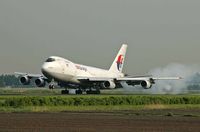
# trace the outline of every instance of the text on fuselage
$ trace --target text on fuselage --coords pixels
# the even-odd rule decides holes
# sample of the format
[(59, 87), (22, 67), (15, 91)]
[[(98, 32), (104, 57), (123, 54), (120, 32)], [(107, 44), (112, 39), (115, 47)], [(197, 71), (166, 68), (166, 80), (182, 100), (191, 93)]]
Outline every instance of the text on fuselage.
[(79, 70), (81, 70), (87, 72), (87, 68), (83, 67), (79, 65), (75, 65), (75, 67)]

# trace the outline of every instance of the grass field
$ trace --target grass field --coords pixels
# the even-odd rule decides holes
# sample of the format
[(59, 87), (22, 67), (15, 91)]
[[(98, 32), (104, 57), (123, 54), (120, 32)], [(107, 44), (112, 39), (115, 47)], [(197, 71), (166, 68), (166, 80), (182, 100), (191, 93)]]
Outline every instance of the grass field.
[[(5, 96), (10, 95), (24, 95), (28, 96), (31, 95), (31, 96), (35, 95), (39, 96), (42, 95), (40, 96), (51, 95), (60, 95), (62, 89), (56, 89), (50, 90), (47, 88), (0, 88), (0, 96), (7, 95)], [(116, 89), (112, 90), (101, 90), (101, 93), (104, 95), (133, 95), (131, 94), (138, 95), (144, 94), (146, 95), (150, 94), (150, 95), (153, 93), (149, 93), (145, 91), (147, 90), (136, 90), (138, 89), (131, 91), (126, 91), (122, 89)], [(187, 94), (200, 95), (200, 89), (199, 91), (195, 91), (191, 90), (189, 91), (183, 92), (183, 94)], [(75, 91), (72, 90), (70, 91), (72, 95), (73, 95)]]
[[(0, 95), (28, 95), (26, 96), (31, 95), (60, 95), (62, 89), (56, 89), (50, 90), (47, 88), (0, 88)], [(123, 89), (116, 89), (114, 90), (101, 90), (101, 93), (104, 94), (140, 94), (143, 92), (136, 91), (138, 92), (134, 91), (130, 92), (131, 91), (125, 92), (127, 91), (123, 91)], [(74, 90), (70, 90), (70, 94), (75, 94), (75, 91)], [(144, 95), (144, 92), (143, 93)]]
[[(0, 112), (65, 112), (69, 111), (80, 112), (111, 112), (130, 111), (153, 110), (176, 110), (174, 109), (181, 110), (195, 110), (200, 111), (200, 96), (188, 95), (152, 95), (154, 96), (148, 95), (81, 95), (77, 96), (73, 95), (67, 96), (29, 96), (14, 96), (10, 95), (8, 96), (0, 96)], [(198, 114), (194, 114), (198, 116)]]
[[(189, 111), (191, 110), (196, 111), (200, 111), (200, 106), (198, 105), (142, 105), (138, 106), (128, 105), (118, 105), (116, 106), (28, 106), (13, 108), (15, 107), (0, 107), (0, 112), (6, 113), (21, 112), (104, 112), (109, 113), (107, 112), (118, 113), (130, 113), (138, 115), (142, 113), (144, 113), (144, 111), (151, 111), (151, 113), (145, 113), (146, 115), (150, 115), (155, 114), (153, 110), (166, 111), (165, 113), (158, 113), (161, 115), (166, 115), (171, 111), (181, 110), (182, 111)], [(199, 112), (195, 112), (195, 113), (184, 114), (187, 115), (196, 116), (200, 117), (200, 113)]]
[(0, 95), (7, 95), (5, 96), (10, 95), (28, 95), (26, 96), (31, 95), (39, 95), (37, 96), (42, 95), (59, 95), (61, 93), (61, 89), (58, 89), (50, 90), (47, 88), (0, 88)]
[[(171, 110), (175, 109), (182, 110), (188, 110), (192, 109), (195, 110), (200, 111), (200, 98), (199, 94), (170, 95), (157, 95), (133, 93), (126, 94), (126, 95), (122, 94), (120, 90), (112, 91), (111, 92), (107, 90), (103, 91), (103, 95), (61, 95), (60, 93), (61, 89), (50, 90), (46, 88), (0, 88), (0, 112), (64, 112), (68, 111), (81, 112), (109, 112), (130, 111), (153, 110)], [(194, 114), (198, 116), (200, 114)]]

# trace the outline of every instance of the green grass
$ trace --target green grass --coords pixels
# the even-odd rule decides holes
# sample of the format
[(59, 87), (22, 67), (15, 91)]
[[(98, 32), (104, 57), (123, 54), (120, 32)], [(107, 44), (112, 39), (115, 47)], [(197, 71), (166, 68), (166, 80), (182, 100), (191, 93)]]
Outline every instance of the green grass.
[(95, 95), (79, 95), (81, 96), (75, 95), (71, 95), (69, 96), (0, 96), (0, 106), (5, 107), (13, 107), (15, 108), (27, 106), (109, 106), (130, 105), (136, 106), (141, 105), (174, 105), (183, 104), (181, 105), (190, 104), (200, 104), (200, 96), (188, 95), (187, 96), (181, 95), (152, 95), (154, 96), (148, 95)]
[(188, 95), (187, 96), (183, 95), (152, 95), (154, 96), (148, 95), (95, 95), (79, 95), (81, 96), (75, 95), (71, 95), (69, 96), (1, 96), (0, 99), (0, 106), (10, 106), (14, 107), (27, 106), (60, 106), (64, 105), (71, 106), (82, 106), (103, 105), (107, 105), (105, 106), (112, 105), (139, 105), (160, 104), (200, 104), (200, 96)]
[(86, 96), (80, 95), (82, 96), (1, 96), (0, 99), (0, 106), (5, 107), (13, 107), (18, 108), (16, 107), (31, 106), (96, 106), (100, 105), (104, 106), (131, 105), (158, 105), (164, 104), (162, 105), (179, 104), (200, 104), (200, 97), (198, 96), (185, 96), (181, 95), (177, 96), (173, 95), (158, 96), (142, 95), (106, 95), (100, 96), (102, 95), (94, 96), (95, 95)]
[(28, 96), (35, 95), (39, 96), (41, 95), (45, 96), (43, 95), (59, 95), (61, 93), (61, 89), (58, 89), (50, 90), (47, 88), (0, 88), (0, 95), (6, 95), (4, 96), (11, 95), (24, 95)]
[(138, 106), (128, 105), (121, 105), (117, 106), (29, 106), (13, 108), (14, 107), (0, 107), (0, 112), (10, 113), (11, 112), (118, 112), (129, 111), (131, 112), (145, 110), (174, 110), (178, 109), (183, 110), (188, 110), (193, 109), (200, 110), (200, 106), (198, 105), (161, 105), (163, 106), (157, 105), (158, 106), (152, 105), (154, 106), (148, 105), (142, 105)]
[(37, 89), (19, 88), (15, 89), (11, 88), (0, 89), (0, 94), (3, 96), (0, 96), (0, 112), (51, 112), (74, 111), (103, 111), (101, 112), (120, 111), (144, 110), (165, 109), (196, 109), (200, 110), (200, 95), (138, 95), (140, 94), (134, 95), (105, 95), (107, 94), (101, 95), (60, 95), (60, 90), (51, 90), (40, 88), (42, 89)]
[[(39, 96), (50, 95), (61, 95), (61, 89), (58, 89), (50, 90), (47, 88), (0, 88), (0, 95), (23, 95), (30, 96), (35, 95)], [(130, 94), (139, 95), (143, 94), (145, 95), (149, 95), (152, 93), (148, 93), (147, 90), (142, 90), (142, 91), (140, 90), (128, 91), (121, 89), (116, 89), (112, 90), (101, 90), (101, 93), (104, 95), (122, 95), (120, 94), (132, 95)], [(188, 92), (184, 92), (182, 93), (193, 94), (200, 94), (200, 91), (186, 91)]]

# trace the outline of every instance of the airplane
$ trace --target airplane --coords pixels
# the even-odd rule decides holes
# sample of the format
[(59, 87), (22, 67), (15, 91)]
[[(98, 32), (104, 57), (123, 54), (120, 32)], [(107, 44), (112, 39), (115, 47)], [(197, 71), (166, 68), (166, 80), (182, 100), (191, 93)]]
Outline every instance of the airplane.
[(141, 76), (130, 76), (122, 72), (126, 54), (127, 46), (127, 44), (122, 44), (121, 48), (120, 49), (109, 70), (106, 70), (94, 67), (78, 64), (64, 58), (56, 56), (51, 56), (44, 62), (42, 66), (41, 71), (43, 75), (15, 72), (15, 74), (20, 75), (20, 79), (19, 79), (22, 84), (26, 85), (30, 84), (31, 79), (35, 78), (35, 82), (36, 86), (41, 87), (45, 87), (46, 83), (49, 83), (49, 89), (54, 89), (56, 82), (59, 87), (63, 87), (66, 89), (61, 91), (61, 94), (69, 94), (69, 89), (76, 89), (75, 92), (77, 94), (83, 94), (83, 92), (86, 92), (86, 94), (100, 94), (100, 89), (109, 89), (122, 88), (122, 83), (126, 83), (133, 86), (137, 85), (141, 85), (144, 89), (148, 89), (152, 87), (153, 84), (155, 84), (156, 80), (178, 80), (182, 78), (180, 77), (163, 77)]

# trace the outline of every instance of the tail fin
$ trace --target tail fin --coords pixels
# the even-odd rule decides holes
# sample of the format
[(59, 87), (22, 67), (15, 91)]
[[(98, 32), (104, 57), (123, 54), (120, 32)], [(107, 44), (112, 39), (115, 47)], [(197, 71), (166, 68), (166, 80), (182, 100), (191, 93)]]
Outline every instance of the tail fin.
[(109, 70), (109, 71), (117, 73), (122, 73), (123, 66), (126, 53), (127, 48), (127, 44), (123, 44), (116, 57)]

